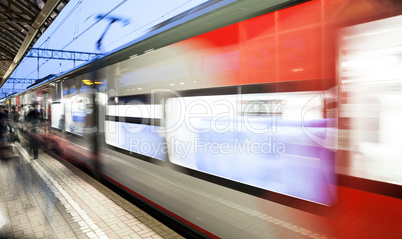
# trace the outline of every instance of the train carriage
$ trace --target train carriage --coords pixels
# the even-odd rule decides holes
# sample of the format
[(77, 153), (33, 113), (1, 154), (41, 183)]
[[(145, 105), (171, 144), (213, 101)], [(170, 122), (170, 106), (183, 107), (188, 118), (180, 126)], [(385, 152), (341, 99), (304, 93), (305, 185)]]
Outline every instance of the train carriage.
[[(149, 207), (187, 229), (191, 236), (219, 238), (266, 238), (268, 234), (277, 237), (275, 227), (286, 228), (284, 237), (354, 237), (364, 234), (367, 238), (385, 235), (389, 238), (402, 234), (397, 224), (401, 211), (401, 178), (396, 169), (390, 177), (382, 174), (365, 165), (362, 156), (378, 164), (382, 147), (391, 147), (397, 142), (384, 140), (391, 131), (384, 123), (378, 123), (379, 111), (371, 117), (371, 125), (363, 116), (352, 113), (369, 105), (365, 95), (355, 89), (364, 88), (356, 78), (360, 69), (356, 62), (361, 61), (359, 54), (369, 54), (373, 50), (399, 46), (381, 35), (382, 26), (389, 25), (386, 31), (397, 35), (402, 5), (395, 1), (320, 0), (306, 2), (290, 1), (275, 7), (255, 1), (228, 4), (203, 15), (200, 13), (227, 1), (211, 1), (176, 18), (156, 26), (146, 35), (100, 59), (54, 77), (10, 98), (12, 104), (29, 104), (32, 100), (40, 101), (52, 129), (43, 137), (50, 142), (47, 147), (69, 160), (83, 165), (93, 173), (127, 192)], [(400, 106), (398, 99), (388, 97), (391, 88), (400, 87), (399, 79), (392, 78), (393, 82), (377, 91), (371, 89), (371, 98), (382, 99), (385, 107)], [(379, 46), (363, 36), (373, 32), (391, 46)], [(365, 130), (358, 127), (367, 123), (375, 142), (366, 142)], [(398, 157), (391, 155), (389, 162), (381, 161), (388, 167), (401, 164)], [(382, 59), (400, 61), (382, 52)], [(365, 43), (366, 49), (350, 39), (355, 38)], [(92, 153), (93, 142), (97, 142), (97, 153)], [(381, 112), (400, 117), (391, 110)], [(237, 15), (230, 12), (234, 9), (242, 9)], [(98, 119), (97, 127), (93, 127), (94, 118)], [(363, 165), (356, 168), (355, 161)], [(362, 168), (368, 172), (359, 173)]]

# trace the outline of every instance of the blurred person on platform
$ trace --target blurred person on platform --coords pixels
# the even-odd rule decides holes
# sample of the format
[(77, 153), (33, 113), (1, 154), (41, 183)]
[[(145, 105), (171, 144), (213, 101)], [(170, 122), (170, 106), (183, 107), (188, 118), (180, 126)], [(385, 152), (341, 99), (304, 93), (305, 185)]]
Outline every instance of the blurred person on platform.
[(9, 133), (8, 128), (8, 115), (6, 111), (5, 112), (5, 107), (2, 105), (0, 105), (0, 142), (8, 142), (8, 137)]
[(19, 127), (20, 116), (19, 112), (16, 110), (16, 106), (13, 105), (11, 108), (11, 111), (9, 115), (9, 120), (10, 126), (9, 124), (10, 141), (13, 142), (20, 142), (18, 131), (19, 131), (20, 125)]
[(25, 119), (26, 116), (28, 112), (28, 110), (26, 106), (27, 105), (21, 104), (21, 111), (19, 120), (20, 124), (20, 131), (22, 132), (24, 131)]
[(41, 117), (39, 110), (39, 103), (35, 102), (34, 102), (27, 115), (25, 121), (26, 121), (27, 129), (29, 135), (30, 143), (30, 156), (33, 152), (33, 155), (34, 159), (38, 159), (39, 141)]
[(4, 109), (7, 116), (9, 115), (9, 105), (5, 105), (5, 108)]

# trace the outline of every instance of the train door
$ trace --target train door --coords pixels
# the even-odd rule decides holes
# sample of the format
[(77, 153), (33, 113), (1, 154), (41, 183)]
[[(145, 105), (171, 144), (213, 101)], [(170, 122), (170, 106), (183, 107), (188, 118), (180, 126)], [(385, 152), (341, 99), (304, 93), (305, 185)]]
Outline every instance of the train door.
[(342, 30), (340, 37), (339, 66), (340, 104), (340, 119), (343, 123), (344, 138), (348, 141), (343, 147), (347, 154), (347, 163), (341, 172), (348, 175), (386, 182), (390, 182), (402, 185), (402, 162), (401, 158), (402, 152), (402, 72), (401, 68), (402, 62), (402, 45), (400, 39), (402, 35), (402, 16), (390, 18), (354, 26)]

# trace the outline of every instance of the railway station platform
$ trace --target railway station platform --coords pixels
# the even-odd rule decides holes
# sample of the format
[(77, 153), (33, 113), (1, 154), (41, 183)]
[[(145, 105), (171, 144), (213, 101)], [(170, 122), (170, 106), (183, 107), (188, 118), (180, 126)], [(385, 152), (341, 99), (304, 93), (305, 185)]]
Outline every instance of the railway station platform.
[[(38, 159), (34, 160), (28, 153), (29, 145), (27, 140), (22, 138), (20, 143), (10, 144), (2, 148), (2, 157), (0, 167), (0, 238), (144, 238), (150, 239), (165, 238), (182, 238), (181, 236), (131, 203), (74, 166), (66, 162), (58, 160), (40, 150)], [(8, 151), (13, 146), (18, 155)]]

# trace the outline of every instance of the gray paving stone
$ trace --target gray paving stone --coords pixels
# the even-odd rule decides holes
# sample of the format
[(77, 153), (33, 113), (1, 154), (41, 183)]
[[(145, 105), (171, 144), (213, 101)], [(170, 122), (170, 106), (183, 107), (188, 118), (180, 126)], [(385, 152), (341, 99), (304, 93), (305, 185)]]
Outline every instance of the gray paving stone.
[(137, 234), (133, 234), (129, 236), (131, 236), (131, 238), (136, 239), (140, 239), (144, 238)]
[[(166, 233), (180, 237), (167, 227), (161, 228), (162, 224), (109, 189), (67, 163), (61, 163), (55, 159), (41, 152), (38, 160), (32, 161), (23, 149), (28, 144), (23, 138), (21, 144), (17, 144), (22, 156), (27, 170), (24, 175), (25, 182), (19, 182), (15, 169), (15, 162), (11, 161), (0, 165), (0, 200), (7, 211), (7, 218), (10, 223), (2, 228), (0, 232), (0, 237), (29, 238), (121, 238), (142, 238), (135, 231), (140, 232), (150, 238), (155, 239)], [(156, 232), (151, 229), (155, 228)]]

